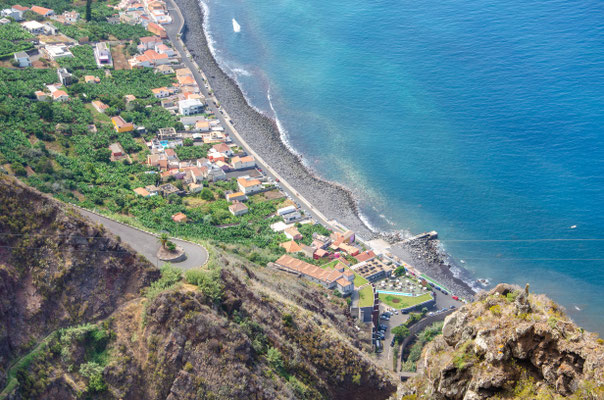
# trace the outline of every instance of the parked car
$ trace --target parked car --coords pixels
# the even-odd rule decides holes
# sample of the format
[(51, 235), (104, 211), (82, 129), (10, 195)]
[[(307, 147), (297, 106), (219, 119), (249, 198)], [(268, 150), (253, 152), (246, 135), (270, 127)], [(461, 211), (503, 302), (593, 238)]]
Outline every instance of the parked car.
[(395, 310), (394, 313), (396, 315), (398, 315), (398, 310)]
[(457, 307), (455, 305), (451, 305), (450, 308), (450, 309), (454, 309)]
[(393, 338), (391, 342), (390, 346), (393, 347), (395, 343), (395, 339)]
[(457, 296), (453, 296), (451, 297), (455, 300), (459, 300), (459, 297)]

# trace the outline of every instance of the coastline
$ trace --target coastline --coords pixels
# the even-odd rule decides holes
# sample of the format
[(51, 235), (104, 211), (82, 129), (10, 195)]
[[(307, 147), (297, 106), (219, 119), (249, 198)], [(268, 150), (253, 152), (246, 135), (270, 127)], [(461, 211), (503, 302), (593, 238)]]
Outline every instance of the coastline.
[[(363, 219), (358, 206), (358, 200), (352, 192), (339, 183), (327, 181), (318, 176), (304, 164), (302, 158), (285, 144), (277, 122), (261, 113), (249, 104), (237, 82), (225, 72), (214, 57), (205, 29), (206, 18), (203, 5), (197, 0), (174, 0), (184, 19), (184, 26), (182, 32), (182, 40), (187, 49), (207, 78), (209, 83), (224, 109), (228, 110), (232, 123), (243, 138), (253, 144), (253, 150), (263, 158), (303, 196), (311, 200), (314, 206), (329, 218), (354, 231), (365, 240), (383, 238), (392, 243), (404, 238), (399, 234), (385, 234), (373, 231)], [(475, 292), (468, 283), (456, 277), (451, 269), (451, 257), (443, 251), (438, 240), (418, 240), (397, 246), (401, 255), (425, 274), (435, 279), (461, 296), (471, 299)], [(455, 268), (464, 269), (455, 264)]]

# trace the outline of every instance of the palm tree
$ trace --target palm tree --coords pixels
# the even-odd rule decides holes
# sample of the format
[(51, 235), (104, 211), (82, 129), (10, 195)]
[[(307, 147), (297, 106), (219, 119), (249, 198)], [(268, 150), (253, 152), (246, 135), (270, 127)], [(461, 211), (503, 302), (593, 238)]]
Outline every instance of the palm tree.
[(162, 233), (159, 240), (163, 248), (166, 248), (166, 246), (169, 241), (169, 237), (167, 233)]

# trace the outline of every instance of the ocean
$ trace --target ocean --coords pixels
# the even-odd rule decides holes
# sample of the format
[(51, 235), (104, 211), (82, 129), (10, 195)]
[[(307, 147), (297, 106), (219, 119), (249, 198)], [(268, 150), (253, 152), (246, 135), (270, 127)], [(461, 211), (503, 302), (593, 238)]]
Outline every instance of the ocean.
[[(313, 0), (202, 0), (209, 15), (207, 31), (216, 59), (238, 82), (252, 106), (278, 120), (285, 141), (317, 174), (348, 186), (359, 198), (364, 219), (376, 230), (438, 231), (446, 250), (476, 278), (488, 278), (491, 282), (530, 283), (533, 292), (544, 292), (567, 308), (568, 315), (585, 328), (604, 333), (604, 180), (604, 2), (592, 0), (527, 2), (518, 0), (366, 1), (328, 2)], [(234, 32), (234, 18), (241, 31)]]

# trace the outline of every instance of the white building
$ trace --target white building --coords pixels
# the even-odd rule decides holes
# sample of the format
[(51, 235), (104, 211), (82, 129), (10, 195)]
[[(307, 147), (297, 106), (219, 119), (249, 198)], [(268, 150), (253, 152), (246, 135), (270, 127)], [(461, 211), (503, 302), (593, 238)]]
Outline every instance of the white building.
[(43, 24), (37, 21), (31, 20), (32, 21), (28, 21), (21, 23), (22, 27), (29, 32), (34, 35), (38, 35), (43, 34), (46, 32), (46, 25)]
[(198, 99), (191, 99), (187, 100), (180, 100), (178, 104), (179, 111), (181, 115), (189, 115), (201, 113), (203, 110), (203, 103)]
[(106, 43), (101, 42), (96, 44), (94, 51), (95, 60), (99, 68), (106, 67), (104, 66), (112, 67), (113, 65), (111, 54), (109, 49)]
[(14, 54), (14, 58), (18, 64), (19, 67), (28, 67), (32, 66), (32, 64), (28, 54), (23, 51)]
[(70, 57), (74, 57), (72, 53), (69, 50), (67, 46), (63, 45), (45, 45), (44, 50), (50, 59), (54, 61), (61, 58)]
[(254, 157), (250, 156), (242, 157), (236, 156), (231, 159), (232, 168), (235, 170), (245, 169), (248, 168), (252, 168), (256, 165)]
[(237, 183), (240, 191), (247, 195), (257, 193), (263, 189), (262, 183), (257, 179), (250, 179), (243, 177), (237, 178)]

